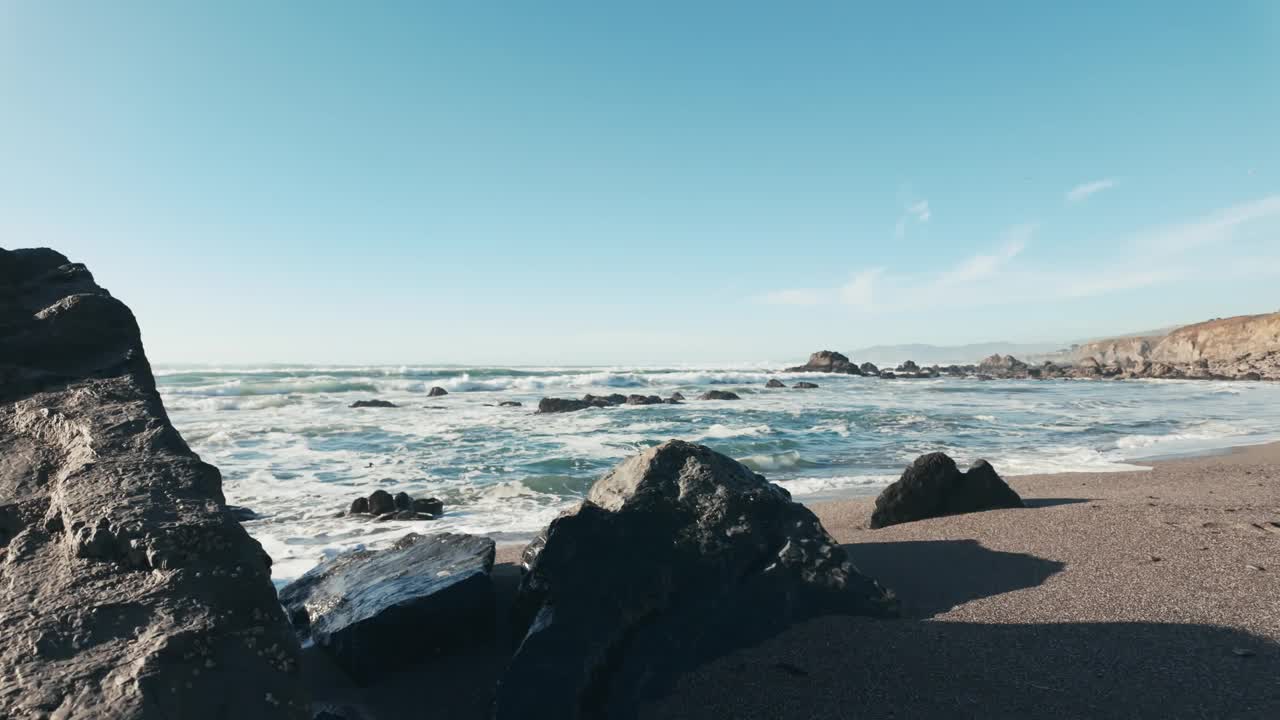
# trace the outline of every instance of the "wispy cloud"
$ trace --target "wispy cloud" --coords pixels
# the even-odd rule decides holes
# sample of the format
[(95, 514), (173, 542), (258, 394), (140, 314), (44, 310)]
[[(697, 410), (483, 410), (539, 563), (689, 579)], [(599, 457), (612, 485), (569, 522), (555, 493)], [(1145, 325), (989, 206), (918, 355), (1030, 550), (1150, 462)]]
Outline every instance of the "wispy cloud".
[(1072, 204), (1081, 202), (1093, 195), (1111, 188), (1115, 186), (1118, 182), (1113, 178), (1107, 178), (1077, 185), (1066, 192), (1065, 197), (1066, 201)]
[(909, 202), (903, 207), (903, 212), (895, 226), (895, 236), (901, 238), (905, 236), (909, 223), (914, 222), (922, 224), (930, 221), (932, 214), (928, 201), (921, 199)]
[[(1108, 253), (1088, 252), (1075, 261), (1036, 262), (1029, 251), (1040, 228), (1034, 223), (1012, 226), (988, 249), (970, 256), (946, 268), (930, 272), (896, 272), (880, 267), (855, 271), (848, 282), (836, 287), (777, 291), (758, 298), (764, 302), (778, 304), (844, 307), (865, 313), (884, 314), (930, 308), (1074, 300), (1172, 284), (1206, 273), (1224, 277), (1280, 273), (1280, 248), (1268, 233), (1280, 233), (1280, 194), (1218, 210), (1202, 217), (1149, 230), (1113, 243)], [(1251, 253), (1245, 263), (1241, 252)]]

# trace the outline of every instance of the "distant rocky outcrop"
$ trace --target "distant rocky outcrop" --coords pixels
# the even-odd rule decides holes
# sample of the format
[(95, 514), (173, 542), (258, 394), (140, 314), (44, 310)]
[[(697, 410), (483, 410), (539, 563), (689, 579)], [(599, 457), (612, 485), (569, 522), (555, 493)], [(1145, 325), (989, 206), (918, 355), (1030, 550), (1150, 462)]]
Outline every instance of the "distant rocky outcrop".
[(497, 404), (500, 407), (522, 407), (522, 403), (518, 401), (503, 401)]
[(298, 671), (298, 644), (285, 619), (270, 579), (270, 558), (226, 509), (219, 470), (202, 462), (168, 421), (130, 309), (96, 284), (88, 269), (49, 249), (0, 251), (0, 638), (0, 718), (310, 718), (309, 702)]
[(660, 396), (654, 395), (647, 395), (633, 394), (628, 396), (624, 402), (627, 405), (652, 405), (663, 404), (664, 400)]
[(977, 367), (977, 372), (997, 377), (1011, 378), (1028, 377), (1029, 366), (1011, 355), (1003, 355), (993, 354), (982, 361)]
[(429, 389), (428, 394), (427, 392), (428, 397), (437, 397), (444, 396), (449, 394), (447, 390), (438, 386), (434, 386)]
[(950, 457), (940, 451), (918, 457), (903, 473), (900, 479), (883, 490), (876, 500), (870, 524), (871, 528), (882, 528), (890, 525), (937, 517), (992, 509), (1024, 507), (1021, 498), (999, 476), (986, 460), (977, 460), (967, 472), (961, 472)]
[(311, 638), (357, 681), (368, 683), (383, 673), (405, 667), (433, 655), (493, 641), (495, 626), (495, 596), (490, 576), (495, 556), (494, 540), (469, 535), (445, 533), (427, 536), (409, 534), (385, 550), (360, 550), (341, 554), (317, 566), (281, 591), (280, 598), (300, 635)]
[[(1088, 366), (1090, 375), (1132, 378), (1280, 380), (1280, 313), (1223, 318), (1176, 328), (1163, 335), (1151, 334), (1104, 339), (1073, 346), (1068, 359), (1077, 368)], [(1093, 367), (1110, 370), (1091, 371)]]
[(880, 371), (876, 365), (870, 362), (863, 362), (860, 367), (861, 373), (865, 375), (875, 376), (879, 375)]
[(659, 691), (674, 675), (736, 648), (754, 643), (797, 622), (828, 613), (885, 616), (895, 614), (894, 604), (875, 582), (859, 574), (810, 510), (792, 501), (787, 491), (733, 460), (706, 447), (671, 440), (624, 461), (592, 487), (584, 503), (553, 521), (523, 552), (524, 570), (513, 617), (520, 644), (499, 686), (494, 715), (498, 720), (632, 716), (639, 700)]
[(856, 375), (862, 375), (863, 371), (846, 356), (838, 352), (827, 350), (812, 353), (806, 365), (789, 368), (787, 372), (817, 372), (836, 373)]
[(730, 391), (710, 390), (699, 396), (698, 400), (738, 400), (741, 398), (737, 394)]
[(801, 381), (792, 386), (793, 388), (798, 389), (816, 389), (819, 387), (816, 383)]

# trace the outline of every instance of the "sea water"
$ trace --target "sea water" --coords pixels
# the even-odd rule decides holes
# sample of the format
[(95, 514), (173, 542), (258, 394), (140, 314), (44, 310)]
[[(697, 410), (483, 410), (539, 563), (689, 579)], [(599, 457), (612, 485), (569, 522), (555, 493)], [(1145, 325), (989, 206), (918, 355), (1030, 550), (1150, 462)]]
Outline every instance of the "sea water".
[[(380, 547), (411, 531), (481, 533), (503, 540), (525, 540), (585, 494), (590, 484), (623, 458), (672, 437), (697, 442), (742, 461), (802, 499), (876, 493), (920, 453), (944, 450), (962, 464), (986, 457), (1001, 474), (1132, 470), (1135, 460), (1280, 439), (1280, 384), (1194, 381), (985, 381), (955, 378), (894, 380), (813, 374), (773, 374), (765, 368), (606, 368), (320, 367), (207, 368), (157, 367), (157, 380), (170, 418), (196, 452), (221, 469), (228, 503), (249, 507), (261, 516), (245, 525), (272, 556), (275, 581), (291, 580), (327, 556), (357, 547)], [(363, 517), (336, 517), (356, 498), (377, 489), (443, 499), (448, 512), (435, 522), (371, 522)], [(626, 406), (550, 415), (534, 414), (540, 397), (624, 392), (668, 396), (677, 390), (690, 399), (680, 405)], [(771, 377), (818, 382), (818, 390), (764, 388)], [(739, 393), (739, 401), (700, 401), (695, 398), (710, 388)], [(393, 401), (398, 408), (349, 409), (353, 401), (376, 398)], [(426, 397), (433, 385), (447, 389), (448, 396)], [(508, 399), (524, 403), (522, 407), (498, 407)]]

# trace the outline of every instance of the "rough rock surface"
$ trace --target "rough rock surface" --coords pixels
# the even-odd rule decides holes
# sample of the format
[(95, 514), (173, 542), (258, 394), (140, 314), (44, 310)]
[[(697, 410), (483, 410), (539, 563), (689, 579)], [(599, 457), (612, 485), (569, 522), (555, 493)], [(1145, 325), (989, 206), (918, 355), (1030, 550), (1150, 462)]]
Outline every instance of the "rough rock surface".
[(360, 400), (353, 403), (348, 407), (355, 409), (364, 408), (396, 408), (398, 406), (392, 402), (378, 399), (371, 400)]
[(437, 397), (447, 395), (449, 394), (448, 391), (441, 387), (437, 386), (434, 386), (429, 389), (428, 394), (427, 392), (428, 397)]
[(817, 372), (838, 373), (856, 375), (862, 375), (863, 371), (858, 365), (850, 361), (849, 358), (838, 352), (824, 350), (813, 353), (805, 365), (789, 368), (787, 372)]
[(494, 563), (495, 545), (492, 539), (468, 535), (447, 533), (427, 536), (408, 534), (386, 550), (362, 550), (342, 554), (317, 566), (281, 591), (280, 598), (296, 628), (326, 650), (354, 678), (365, 683), (385, 672), (410, 665), (427, 656), (493, 640), (495, 601), (490, 572)]
[(879, 375), (880, 371), (876, 365), (870, 362), (865, 362), (860, 366), (861, 374), (873, 376)]
[(1029, 366), (1024, 362), (1010, 355), (993, 354), (979, 363), (976, 370), (980, 373), (1002, 378), (1027, 377)]
[(729, 391), (714, 390), (710, 390), (699, 396), (698, 400), (739, 400), (740, 398), (737, 394)]
[(225, 508), (219, 472), (196, 457), (167, 418), (143, 350), (136, 321), (127, 307), (97, 285), (86, 268), (49, 249), (0, 251), (0, 639), (0, 718), (305, 718), (311, 710), (297, 670), (298, 643), (286, 623), (269, 576), (270, 559)]
[(876, 500), (870, 524), (871, 528), (880, 528), (895, 524), (936, 517), (993, 509), (1024, 507), (1021, 498), (1002, 480), (989, 463), (984, 460), (977, 460), (967, 472), (961, 472), (950, 457), (940, 451), (918, 457), (904, 472), (898, 481), (885, 488)]
[(815, 383), (802, 381), (795, 384), (792, 388), (799, 389), (817, 389), (819, 386)]
[(498, 689), (495, 718), (624, 718), (633, 714), (637, 699), (658, 692), (680, 672), (737, 647), (756, 642), (802, 619), (834, 613), (893, 616), (896, 606), (875, 582), (859, 574), (809, 509), (791, 501), (789, 493), (739, 463), (704, 446), (672, 440), (626, 460), (592, 487), (585, 502), (557, 519), (524, 552), (525, 573), (516, 599), (514, 625), (523, 639)]
[(783, 382), (775, 378), (771, 378), (766, 384), (765, 387), (774, 389), (779, 388), (784, 388), (787, 386)]

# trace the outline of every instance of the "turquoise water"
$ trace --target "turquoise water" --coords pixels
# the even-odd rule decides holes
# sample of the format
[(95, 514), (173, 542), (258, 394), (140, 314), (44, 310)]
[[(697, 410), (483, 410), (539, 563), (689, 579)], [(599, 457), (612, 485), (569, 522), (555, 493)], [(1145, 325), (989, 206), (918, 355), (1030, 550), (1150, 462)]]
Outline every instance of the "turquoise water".
[[(249, 506), (264, 517), (246, 525), (274, 557), (277, 581), (295, 576), (327, 555), (357, 546), (377, 547), (422, 524), (334, 518), (354, 497), (381, 488), (443, 498), (450, 511), (428, 529), (485, 533), (503, 540), (527, 537), (584, 494), (592, 481), (626, 456), (671, 437), (697, 441), (740, 460), (790, 489), (798, 498), (877, 492), (918, 454), (942, 449), (963, 463), (984, 456), (1003, 474), (1133, 469), (1133, 458), (1201, 451), (1280, 438), (1280, 384), (1158, 381), (1110, 382), (1071, 381), (885, 380), (845, 376), (773, 374), (763, 368), (474, 368), (427, 367), (159, 368), (156, 376), (172, 420), (197, 452), (222, 470), (229, 503)], [(534, 415), (538, 398), (614, 392), (668, 395), (678, 390), (691, 399), (684, 404), (597, 409), (562, 415)], [(818, 390), (766, 390), (763, 383), (776, 376), (790, 383), (803, 379), (819, 382)], [(711, 387), (741, 394), (741, 401), (697, 401), (694, 397)], [(376, 397), (400, 404), (401, 408), (349, 410), (350, 402)], [(448, 396), (428, 398), (425, 392), (435, 384), (449, 390)], [(524, 408), (499, 408), (504, 400), (522, 401)]]

